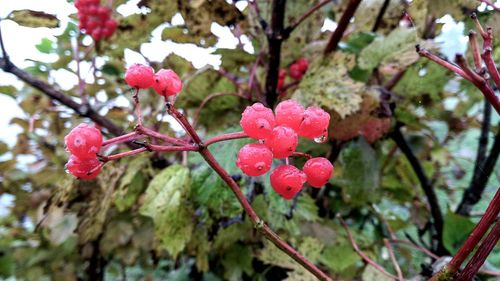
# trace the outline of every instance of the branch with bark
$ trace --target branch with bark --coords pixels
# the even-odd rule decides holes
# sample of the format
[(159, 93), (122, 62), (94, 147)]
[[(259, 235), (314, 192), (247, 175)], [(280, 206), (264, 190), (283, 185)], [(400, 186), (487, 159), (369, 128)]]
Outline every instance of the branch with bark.
[(397, 124), (391, 135), (392, 138), (408, 160), (414, 171), (420, 183), (422, 190), (423, 190), (428, 202), (432, 218), (432, 226), (434, 230), (434, 234), (437, 244), (433, 248), (435, 253), (439, 255), (446, 255), (448, 252), (444, 246), (443, 239), (443, 231), (444, 221), (436, 194), (427, 175), (426, 175), (422, 166), (405, 139), (400, 129), (403, 124)]
[(335, 51), (339, 43), (342, 38), (344, 33), (348, 26), (358, 7), (362, 0), (350, 0), (347, 5), (346, 9), (342, 15), (335, 30), (329, 40), (324, 50), (325, 55)]

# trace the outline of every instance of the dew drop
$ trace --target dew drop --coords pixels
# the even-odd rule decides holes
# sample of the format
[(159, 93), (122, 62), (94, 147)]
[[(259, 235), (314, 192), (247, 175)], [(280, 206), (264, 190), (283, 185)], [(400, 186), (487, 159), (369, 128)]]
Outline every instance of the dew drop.
[(70, 171), (67, 169), (63, 170), (66, 172), (64, 173), (70, 174)]
[(322, 136), (314, 138), (314, 142), (319, 143), (324, 143), (327, 139), (326, 135), (322, 135)]

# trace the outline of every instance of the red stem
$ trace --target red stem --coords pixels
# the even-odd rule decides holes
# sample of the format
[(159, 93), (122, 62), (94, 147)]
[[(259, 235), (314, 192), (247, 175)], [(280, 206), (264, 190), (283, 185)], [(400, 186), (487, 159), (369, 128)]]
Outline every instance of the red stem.
[(459, 281), (465, 281), (472, 280), (474, 276), (479, 270), (484, 263), (486, 259), (496, 245), (500, 238), (500, 223), (497, 222), (490, 232), (486, 237), (474, 255), (467, 264), (462, 272), (461, 272), (456, 280)]
[(478, 71), (481, 69), (481, 54), (479, 50), (479, 47), (477, 39), (477, 33), (473, 31), (470, 31), (468, 36), (469, 38), (469, 42), (473, 56), (474, 64), (477, 72)]
[(165, 152), (184, 151), (198, 151), (200, 147), (192, 145), (184, 146), (167, 146), (159, 145), (147, 144), (146, 147), (148, 150), (160, 152)]
[(134, 140), (136, 140), (142, 137), (141, 135), (140, 135), (136, 132), (132, 132), (130, 133), (113, 138), (107, 140), (102, 143), (103, 148), (104, 147), (109, 145), (116, 144), (133, 141)]
[(416, 49), (417, 51), (420, 56), (425, 57), (430, 60), (444, 67), (460, 76), (464, 77), (463, 78), (472, 82), (472, 78), (458, 66), (446, 61), (443, 59), (431, 53), (426, 49), (422, 48), (418, 45), (417, 44)]
[(490, 48), (485, 48), (483, 54), (481, 55), (490, 74), (498, 90), (499, 88), (500, 90), (500, 74), (493, 59), (492, 53), (492, 49)]
[(348, 226), (345, 221), (344, 221), (340, 215), (337, 215), (337, 217), (344, 228), (348, 236), (349, 241), (350, 241), (352, 246), (358, 255), (367, 263), (372, 266), (380, 272), (385, 275), (393, 279), (398, 279), (397, 277), (393, 275), (388, 272), (381, 266), (374, 261), (369, 258), (364, 252), (362, 252), (356, 243), (350, 231)]
[(105, 162), (117, 160), (122, 158), (139, 154), (149, 150), (145, 147), (143, 147), (141, 148), (135, 149), (133, 150), (120, 153), (112, 155), (106, 156), (101, 156), (101, 161), (105, 163)]
[(301, 152), (295, 152), (290, 156), (295, 157), (304, 157), (308, 159), (314, 158), (309, 154)]
[(494, 197), (487, 208), (484, 216), (480, 220), (460, 249), (452, 259), (447, 267), (448, 271), (452, 273), (458, 272), (462, 264), (469, 255), (473, 250), (488, 230), (490, 226), (494, 223), (497, 217), (500, 210), (500, 187), (496, 193)]
[(183, 146), (187, 145), (188, 143), (180, 139), (165, 135), (148, 128), (143, 126), (136, 126), (135, 130), (138, 134), (150, 136), (164, 141), (164, 142), (178, 145)]
[(242, 132), (229, 133), (220, 135), (209, 139), (204, 143), (206, 147), (207, 146), (208, 146), (215, 143), (223, 141), (235, 139), (246, 138), (249, 136), (245, 133), (241, 131)]

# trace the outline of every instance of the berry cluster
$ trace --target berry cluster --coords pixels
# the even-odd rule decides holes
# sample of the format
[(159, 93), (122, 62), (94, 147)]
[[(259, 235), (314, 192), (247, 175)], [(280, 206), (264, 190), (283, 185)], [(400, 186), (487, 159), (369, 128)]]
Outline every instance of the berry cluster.
[(100, 0), (75, 0), (75, 6), (78, 11), (79, 27), (83, 32), (90, 35), (95, 41), (99, 41), (103, 39), (106, 39), (112, 36), (117, 27), (117, 23), (111, 16), (111, 10), (107, 7), (100, 5)]
[[(293, 80), (300, 81), (307, 70), (309, 66), (309, 62), (307, 59), (303, 58), (299, 58), (293, 63), (289, 66), (288, 73), (289, 75)], [(283, 90), (287, 72), (285, 69), (279, 69), (279, 74), (277, 88), (280, 92)]]
[[(260, 103), (256, 103), (246, 108), (239, 123), (249, 137), (259, 140), (259, 143), (253, 143), (243, 146), (239, 151), (236, 164), (248, 176), (261, 176), (270, 170), (273, 158), (285, 158), (291, 156), (295, 151), (298, 144), (298, 136), (316, 140), (326, 139), (330, 117), (328, 113), (317, 107), (310, 107), (306, 109), (295, 100), (287, 100), (278, 104), (274, 112)], [(333, 171), (333, 166), (327, 159), (320, 157), (309, 159), (304, 166), (302, 171), (291, 165), (280, 165), (270, 174), (271, 185), (276, 192), (286, 199), (291, 199), (299, 192), (306, 181), (313, 187), (322, 187), (329, 179)]]
[(67, 171), (77, 177), (83, 179), (93, 179), (101, 172), (101, 164), (97, 157), (97, 153), (101, 150), (103, 139), (100, 131), (96, 128), (87, 124), (83, 123), (71, 130), (69, 134), (65, 136), (65, 144), (67, 149), (71, 155), (69, 160), (66, 165)]
[(172, 70), (168, 69), (161, 69), (155, 75), (153, 68), (140, 64), (132, 64), (127, 70), (125, 76), (125, 82), (132, 87), (139, 89), (144, 89), (152, 87), (156, 93), (164, 97), (171, 96), (178, 94), (182, 89), (182, 82), (178, 75)]

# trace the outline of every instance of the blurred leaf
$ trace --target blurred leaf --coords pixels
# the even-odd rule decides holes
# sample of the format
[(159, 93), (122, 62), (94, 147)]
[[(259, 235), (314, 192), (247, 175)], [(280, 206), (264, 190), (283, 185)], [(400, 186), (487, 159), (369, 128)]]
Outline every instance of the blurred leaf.
[(376, 202), (378, 199), (378, 195), (376, 192), (379, 186), (380, 181), (379, 166), (377, 157), (373, 148), (362, 138), (360, 138), (355, 141), (348, 144), (348, 146), (343, 149), (340, 156), (340, 163), (342, 167), (342, 173), (336, 177), (333, 178), (333, 182), (342, 186), (342, 193), (345, 200), (355, 206), (359, 206), (367, 203), (368, 202)]
[(59, 26), (59, 21), (55, 15), (48, 14), (43, 12), (24, 9), (26, 10), (15, 10), (9, 14), (8, 18), (14, 21), (20, 25), (28, 27), (43, 27), (54, 28)]
[[(385, 37), (378, 37), (361, 51), (358, 61), (360, 68), (372, 71), (376, 67), (380, 67), (383, 72), (385, 68), (390, 69), (390, 72), (396, 72), (405, 68), (418, 60), (419, 56), (415, 50), (415, 46), (417, 38), (416, 31), (415, 29), (399, 27), (399, 28), (393, 30), (390, 34)], [(422, 46), (428, 48), (432, 46), (427, 42), (419, 42)]]
[(227, 280), (234, 281), (242, 280), (242, 274), (244, 273), (249, 276), (252, 276), (253, 271), (252, 260), (253, 259), (251, 250), (249, 247), (237, 244), (233, 244), (233, 246), (226, 252), (222, 258), (222, 265), (224, 266), (225, 270), (224, 276)]
[(460, 247), (467, 238), (470, 233), (475, 225), (469, 218), (455, 214), (449, 209), (444, 218), (443, 238), (443, 242), (448, 251), (455, 253)]
[(190, 195), (190, 182), (189, 171), (186, 167), (179, 165), (173, 165), (166, 168), (155, 176), (150, 182), (145, 194), (144, 202), (139, 211), (142, 215), (147, 216), (152, 218), (155, 224), (155, 228), (156, 238), (158, 242), (157, 249), (164, 249), (168, 251), (171, 256), (175, 257), (185, 248), (186, 244), (191, 238), (193, 228), (192, 217), (192, 211), (188, 204), (188, 199)]
[(15, 97), (15, 94), (17, 90), (14, 86), (2, 86), (4, 85), (0, 86), (0, 93), (3, 94), (13, 97)]
[(327, 246), (323, 252), (320, 261), (333, 271), (336, 272), (342, 272), (356, 264), (361, 259), (358, 255), (349, 244), (345, 243), (336, 245)]
[(223, 69), (233, 73), (238, 71), (240, 67), (248, 64), (255, 61), (255, 55), (248, 53), (241, 49), (231, 49), (219, 48), (213, 53), (216, 54), (221, 55), (221, 61), (222, 61), (221, 65)]
[(383, 274), (372, 266), (371, 265), (367, 265), (364, 270), (362, 274), (362, 280), (365, 281), (370, 281), (374, 280), (381, 281), (392, 281), (393, 279)]
[(53, 41), (47, 38), (42, 38), (41, 42), (34, 46), (42, 53), (49, 54), (54, 52), (54, 46), (53, 48), (54, 43)]

